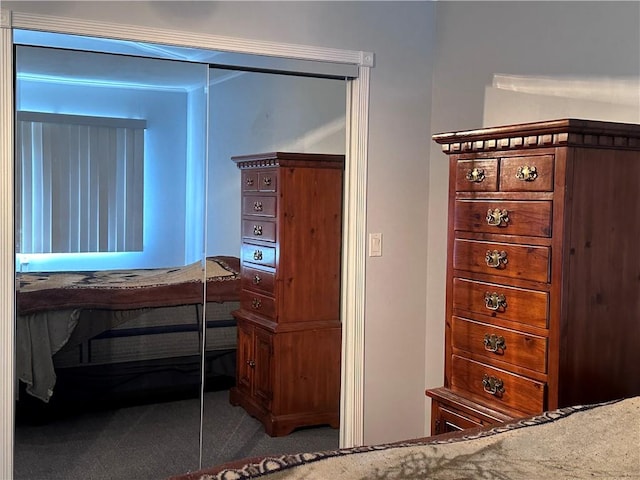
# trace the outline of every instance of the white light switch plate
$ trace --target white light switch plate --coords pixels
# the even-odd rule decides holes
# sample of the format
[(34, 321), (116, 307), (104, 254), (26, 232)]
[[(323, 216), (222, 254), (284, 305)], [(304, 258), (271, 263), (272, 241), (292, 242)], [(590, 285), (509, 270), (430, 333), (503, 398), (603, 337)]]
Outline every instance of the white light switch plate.
[(377, 257), (382, 256), (382, 233), (369, 233), (369, 257)]

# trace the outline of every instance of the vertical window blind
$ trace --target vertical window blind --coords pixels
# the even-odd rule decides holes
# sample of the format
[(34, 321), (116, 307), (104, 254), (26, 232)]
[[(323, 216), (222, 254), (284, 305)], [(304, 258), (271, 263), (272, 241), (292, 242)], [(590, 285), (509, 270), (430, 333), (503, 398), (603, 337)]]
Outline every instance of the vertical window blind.
[(144, 140), (145, 120), (97, 117), (29, 112), (17, 112), (16, 202), (18, 209), (16, 230), (19, 253), (60, 253), (141, 251), (143, 246)]

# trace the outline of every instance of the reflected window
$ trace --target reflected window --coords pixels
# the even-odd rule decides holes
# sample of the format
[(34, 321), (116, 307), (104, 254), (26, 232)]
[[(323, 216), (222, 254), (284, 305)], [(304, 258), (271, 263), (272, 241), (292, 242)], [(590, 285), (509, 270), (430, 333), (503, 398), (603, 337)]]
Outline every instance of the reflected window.
[(28, 112), (18, 112), (17, 123), (17, 199), (19, 203), (19, 213), (16, 218), (20, 254), (142, 251), (143, 245), (144, 139), (145, 120), (140, 120)]
[(35, 272), (145, 268), (163, 268), (190, 264), (202, 258), (204, 238), (206, 100), (209, 70), (207, 65), (120, 55), (19, 45), (15, 47), (16, 55), (16, 205), (16, 271)]

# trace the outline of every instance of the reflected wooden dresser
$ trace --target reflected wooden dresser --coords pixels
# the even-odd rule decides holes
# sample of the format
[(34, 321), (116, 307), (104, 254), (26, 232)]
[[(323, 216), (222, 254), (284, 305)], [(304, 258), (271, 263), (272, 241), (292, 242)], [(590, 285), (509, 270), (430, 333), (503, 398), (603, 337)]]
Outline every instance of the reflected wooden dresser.
[(426, 390), (432, 401), (432, 434), (500, 422), (570, 405), (592, 403), (640, 394), (640, 125), (568, 119), (433, 135), (450, 161), (446, 306), (444, 387)]
[(231, 158), (241, 170), (241, 267), (242, 287), (239, 310), (233, 312), (238, 324), (237, 382), (230, 394), (231, 403), (242, 407), (264, 424), (266, 432), (272, 436), (286, 435), (297, 427), (324, 424), (339, 428), (341, 339), (340, 300), (342, 209), (344, 155), (285, 153), (280, 152), (236, 157)]

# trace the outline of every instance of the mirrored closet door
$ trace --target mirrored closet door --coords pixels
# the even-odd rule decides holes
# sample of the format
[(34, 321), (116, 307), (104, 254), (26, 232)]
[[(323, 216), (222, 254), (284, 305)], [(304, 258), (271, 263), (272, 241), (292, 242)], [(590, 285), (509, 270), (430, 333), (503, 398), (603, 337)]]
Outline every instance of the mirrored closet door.
[[(309, 65), (286, 65), (272, 61), (270, 65), (279, 71), (236, 70), (213, 66), (210, 71), (206, 254), (220, 253), (242, 257), (240, 248), (246, 240), (246, 227), (242, 226), (241, 219), (248, 209), (269, 228), (283, 204), (282, 193), (274, 183), (273, 188), (256, 186), (255, 191), (265, 191), (264, 196), (250, 197), (258, 202), (241, 203), (241, 172), (232, 157), (278, 152), (344, 155), (346, 142), (346, 113), (347, 79), (297, 73), (288, 69), (294, 67), (309, 72)], [(239, 335), (233, 357), (217, 354), (211, 357), (211, 371), (218, 374), (205, 378), (203, 395), (202, 464), (208, 466), (259, 455), (293, 453), (300, 450), (331, 450), (339, 447), (339, 431), (325, 424), (296, 429), (291, 434), (280, 437), (269, 437), (264, 425), (240, 406), (231, 406), (228, 385), (235, 385), (235, 378), (224, 384), (225, 367), (232, 361), (242, 364), (255, 358), (240, 351), (246, 344), (246, 337)], [(267, 266), (263, 269), (255, 262), (243, 272), (243, 290), (248, 282), (269, 301), (274, 292), (274, 269)], [(322, 395), (303, 389), (288, 395), (301, 405), (305, 402), (320, 403)], [(290, 371), (273, 363), (264, 370), (267, 376), (291, 375)], [(271, 378), (267, 396), (271, 396), (272, 389), (297, 383), (286, 380)], [(224, 329), (209, 329), (206, 334), (217, 342), (224, 338)], [(208, 295), (207, 312), (213, 313), (224, 307)], [(280, 257), (291, 254), (280, 249), (277, 242), (266, 243), (268, 249), (278, 250)], [(323, 243), (331, 233), (320, 226), (317, 237)], [(328, 192), (317, 191), (316, 207)], [(260, 367), (251, 366), (253, 376), (260, 376)], [(245, 369), (239, 367), (238, 374), (243, 383)], [(333, 361), (325, 357), (323, 367), (327, 368)], [(312, 372), (307, 371), (308, 383), (314, 381)], [(339, 291), (340, 278), (334, 278), (335, 286)], [(323, 268), (310, 262), (308, 269)], [(340, 347), (337, 341), (336, 354), (338, 364)], [(266, 229), (263, 236), (253, 237), (268, 239)], [(309, 284), (307, 291), (312, 293), (314, 286)], [(302, 187), (314, 192), (315, 186)], [(262, 170), (256, 165), (253, 171)], [(238, 333), (245, 332), (238, 326)]]
[(354, 66), (265, 57), (40, 32), (14, 31), (16, 78), (16, 354), (18, 393), (16, 407), (15, 478), (161, 478), (252, 455), (289, 452), (293, 449), (324, 450), (338, 447), (339, 430), (324, 426), (302, 429), (282, 438), (269, 438), (262, 425), (242, 409), (229, 404), (229, 390), (236, 382), (238, 330), (232, 312), (239, 307), (241, 226), (240, 171), (230, 157), (274, 151), (344, 154), (347, 141), (346, 113), (348, 82), (358, 71)]
[[(199, 467), (200, 404), (204, 302), (204, 233), (208, 66), (202, 64), (23, 44), (15, 46), (16, 84), (16, 324), (18, 395), (16, 406), (15, 479), (80, 478), (158, 478)], [(28, 40), (27, 32), (15, 36)]]

